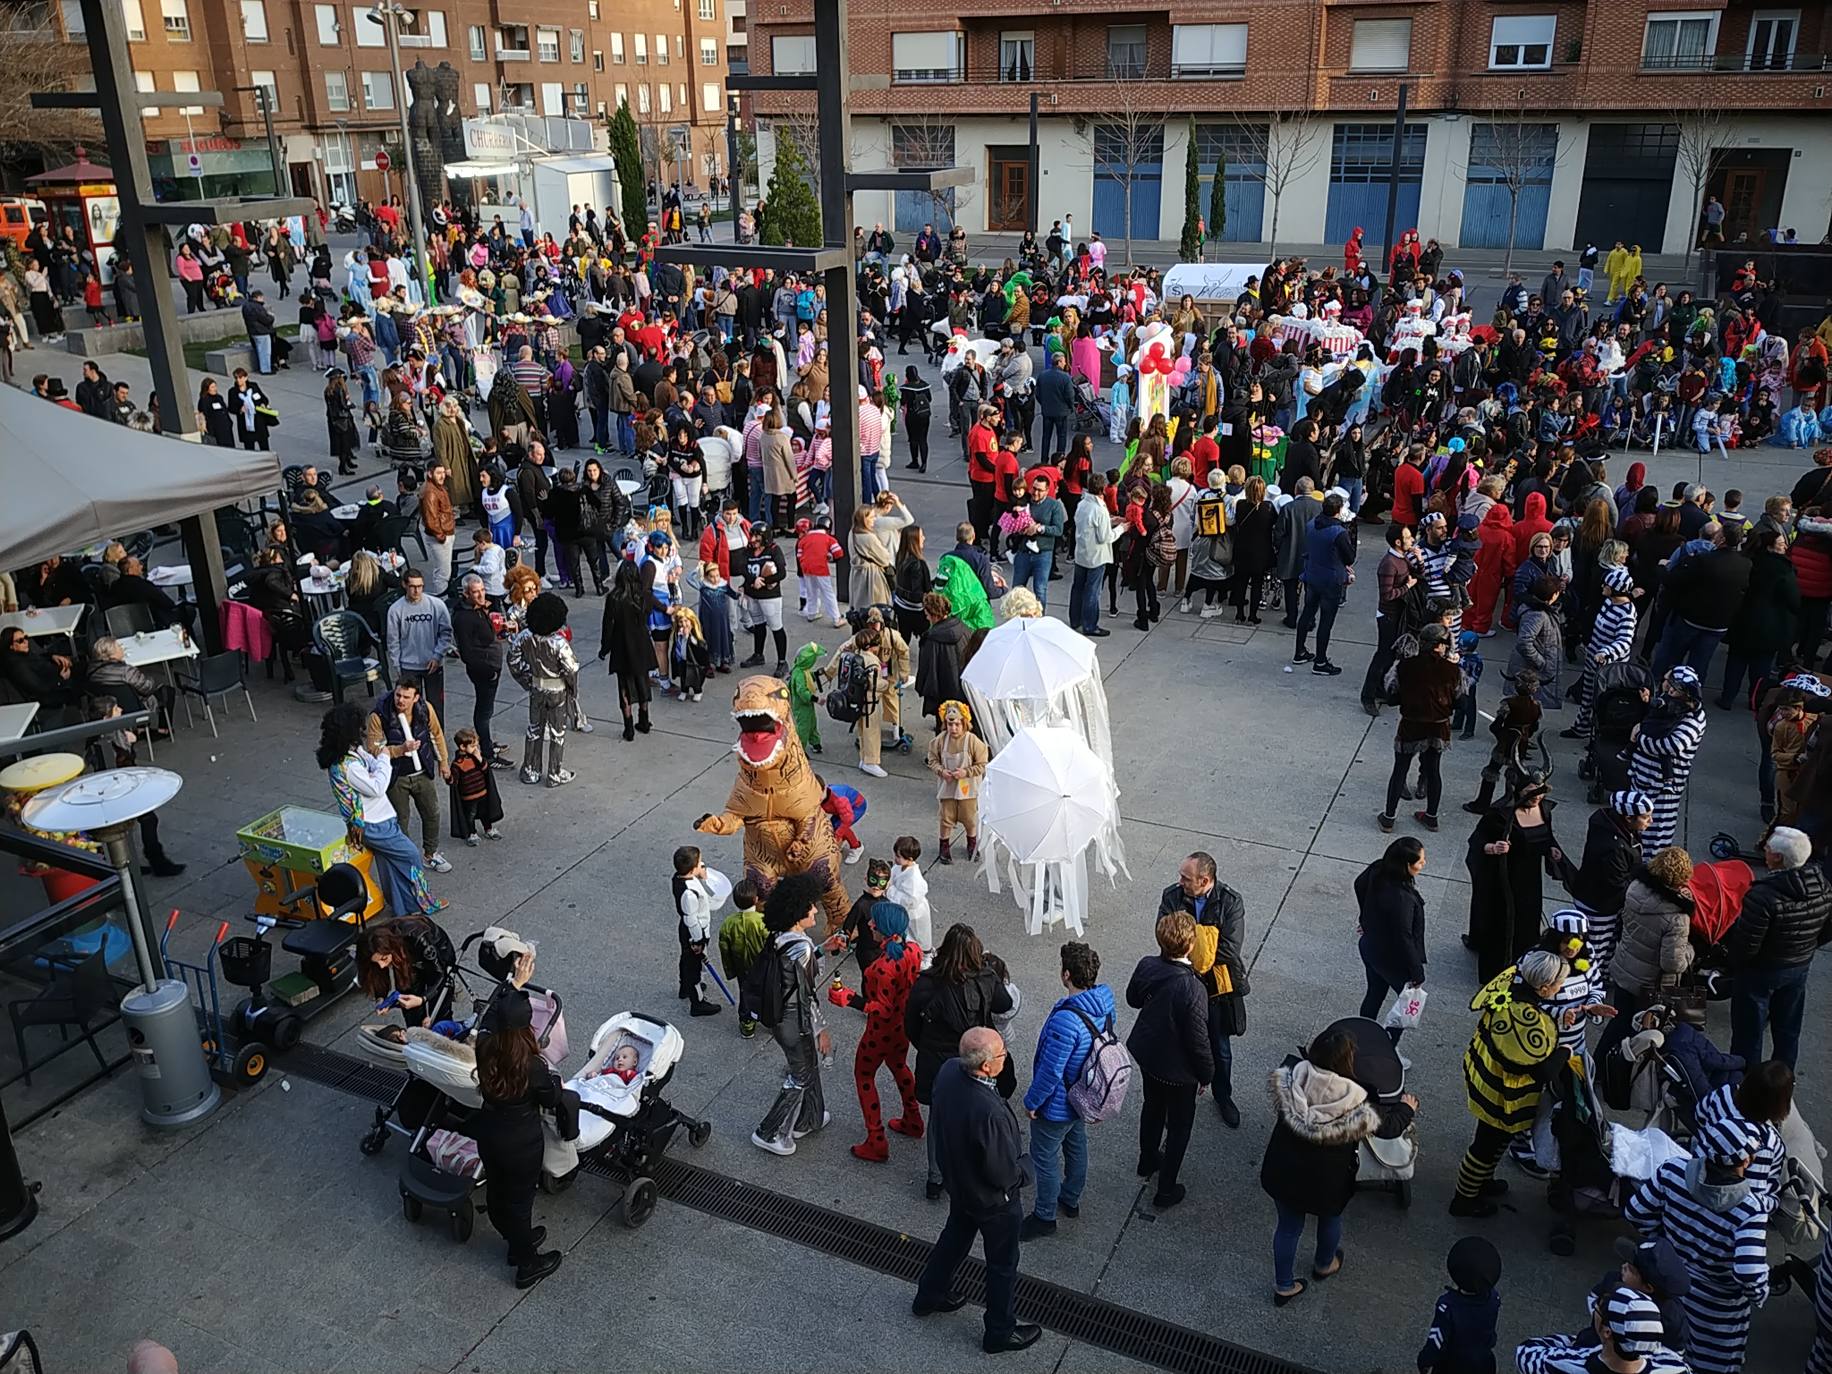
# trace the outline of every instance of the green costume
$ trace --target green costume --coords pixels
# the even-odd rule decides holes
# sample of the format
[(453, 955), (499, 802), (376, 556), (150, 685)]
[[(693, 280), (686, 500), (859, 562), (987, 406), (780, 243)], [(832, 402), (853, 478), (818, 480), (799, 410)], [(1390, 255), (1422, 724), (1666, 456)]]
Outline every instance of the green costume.
[(789, 673), (789, 689), (792, 721), (799, 737), (807, 751), (818, 753), (821, 749), (817, 715), (814, 706), (816, 691), (813, 667), (823, 654), (820, 645), (811, 642), (798, 651)]
[(952, 613), (971, 630), (990, 630), (997, 622), (989, 600), (976, 572), (962, 560), (950, 554), (942, 556), (937, 565), (936, 589), (948, 597)]

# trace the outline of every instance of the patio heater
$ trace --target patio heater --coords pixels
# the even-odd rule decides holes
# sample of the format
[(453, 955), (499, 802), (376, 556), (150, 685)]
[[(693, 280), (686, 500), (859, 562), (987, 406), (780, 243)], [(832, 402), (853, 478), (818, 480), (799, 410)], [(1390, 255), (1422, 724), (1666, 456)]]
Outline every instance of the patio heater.
[(85, 775), (28, 801), (22, 817), (26, 824), (41, 830), (85, 832), (103, 844), (120, 882), (140, 984), (122, 1000), (120, 1011), (143, 1094), (143, 1119), (154, 1127), (175, 1128), (205, 1117), (218, 1106), (221, 1096), (201, 1049), (198, 1020), (187, 984), (167, 977), (134, 883), (134, 856), (128, 837), (139, 819), (168, 802), (183, 786), (176, 772), (152, 767), (129, 767)]

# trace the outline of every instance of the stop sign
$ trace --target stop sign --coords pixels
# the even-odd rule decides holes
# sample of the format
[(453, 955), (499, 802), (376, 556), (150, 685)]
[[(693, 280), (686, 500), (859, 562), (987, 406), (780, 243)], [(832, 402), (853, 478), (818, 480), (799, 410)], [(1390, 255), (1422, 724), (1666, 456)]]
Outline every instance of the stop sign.
[(375, 165), (378, 170), (388, 171), (391, 165), (391, 160), (386, 150), (379, 150), (375, 157)]

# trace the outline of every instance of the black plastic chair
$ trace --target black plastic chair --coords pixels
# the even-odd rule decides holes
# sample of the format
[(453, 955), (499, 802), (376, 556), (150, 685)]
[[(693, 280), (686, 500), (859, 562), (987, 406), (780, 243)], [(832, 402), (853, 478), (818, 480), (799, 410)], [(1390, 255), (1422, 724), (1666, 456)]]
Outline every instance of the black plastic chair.
[(108, 607), (104, 613), (104, 621), (109, 635), (119, 640), (131, 639), (137, 633), (153, 633), (158, 627), (148, 607), (138, 601)]
[(259, 721), (246, 685), (244, 656), (238, 651), (227, 651), (196, 660), (194, 674), (178, 678), (180, 690), (188, 696), (195, 696), (200, 699), (211, 727), (213, 736), (220, 738), (213, 712), (212, 697), (223, 697), (226, 709), (228, 694), (240, 689), (250, 712), (251, 721)]
[(405, 538), (411, 534), (419, 548), (420, 560), (423, 564), (429, 557), (417, 514), (407, 513), (385, 517), (382, 523), (379, 542), (384, 545), (383, 551), (398, 552), (404, 560), (408, 556), (405, 547)]
[(105, 1019), (118, 1001), (118, 995), (107, 969), (104, 951), (100, 950), (75, 963), (52, 962), (52, 980), (36, 998), (11, 1002), (8, 1008), (26, 1086), (31, 1084), (30, 1061), (25, 1047), (25, 1028), (33, 1026), (57, 1026), (68, 1043), (70, 1026), (78, 1026), (101, 1067), (106, 1069), (108, 1063), (96, 1040), (92, 1023)]
[(314, 643), (328, 663), (333, 699), (341, 704), (345, 685), (352, 683), (368, 684), (379, 680), (392, 690), (392, 684), (379, 639), (360, 616), (351, 611), (335, 611), (321, 618), (313, 628)]
[(295, 890), (288, 898), (288, 904), (310, 896), (321, 916), (288, 933), (282, 941), (282, 949), (303, 959), (330, 960), (355, 939), (364, 923), (362, 915), (369, 902), (369, 890), (361, 870), (348, 863), (337, 863), (327, 869), (313, 886)]

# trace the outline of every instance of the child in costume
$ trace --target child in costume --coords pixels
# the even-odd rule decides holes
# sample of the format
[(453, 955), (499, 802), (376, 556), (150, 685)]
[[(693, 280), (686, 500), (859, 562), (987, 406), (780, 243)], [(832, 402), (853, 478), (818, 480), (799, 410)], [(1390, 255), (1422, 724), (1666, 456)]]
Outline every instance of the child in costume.
[(753, 964), (768, 942), (769, 936), (763, 921), (756, 884), (748, 878), (737, 883), (733, 890), (734, 912), (722, 922), (717, 936), (722, 967), (729, 982), (738, 988), (739, 1033), (746, 1039), (754, 1037), (758, 1023), (755, 1011), (749, 1004), (745, 981)]
[(937, 713), (943, 730), (928, 745), (927, 767), (938, 777), (939, 863), (952, 864), (951, 841), (956, 825), (965, 829), (968, 860), (978, 858), (978, 796), (990, 755), (985, 742), (970, 732), (971, 716), (969, 708), (958, 700), (943, 701)]
[(485, 836), (494, 840), (502, 837), (497, 825), (504, 813), (493, 770), (482, 755), (479, 738), (475, 730), (465, 728), (453, 734), (454, 751), (450, 766), (450, 802), (452, 835), (473, 847), (479, 845), (476, 830), (481, 828)]
[(690, 1015), (697, 1017), (716, 1014), (721, 1008), (703, 995), (703, 968), (706, 948), (711, 931), (711, 917), (715, 902), (705, 882), (707, 871), (698, 846), (686, 845), (674, 852), (672, 888), (677, 912), (677, 936), (680, 948), (678, 997), (690, 1001)]
[(712, 670), (711, 654), (697, 615), (683, 604), (678, 603), (670, 607), (668, 614), (672, 625), (669, 652), (670, 676), (679, 688), (679, 700), (696, 702), (702, 699), (705, 682)]
[(820, 699), (815, 667), (822, 654), (821, 646), (810, 642), (799, 650), (791, 666), (788, 680), (792, 721), (807, 753), (818, 754), (822, 752), (817, 712), (813, 709)]
[(1453, 1244), (1446, 1261), (1452, 1284), (1440, 1296), (1416, 1365), (1421, 1374), (1493, 1374), (1497, 1367), (1494, 1353), (1501, 1300), (1497, 1288), (1501, 1270), (1500, 1254), (1489, 1240), (1468, 1236)]
[(822, 810), (830, 816), (836, 839), (848, 850), (843, 861), (850, 866), (863, 858), (863, 846), (853, 827), (856, 820), (864, 815), (867, 802), (858, 791), (844, 784), (827, 785), (823, 783)]
[(893, 866), (886, 894), (888, 900), (902, 906), (908, 915), (911, 938), (925, 950), (932, 950), (931, 916), (927, 882), (920, 865), (921, 845), (917, 837), (905, 835), (897, 838), (893, 845)]
[(879, 956), (880, 943), (870, 924), (871, 909), (886, 897), (891, 874), (891, 864), (882, 858), (872, 858), (867, 865), (863, 892), (853, 903), (840, 929), (827, 941), (826, 948), (829, 953), (837, 953), (850, 946), (862, 971)]
[(855, 1054), (855, 1084), (866, 1129), (866, 1141), (851, 1146), (852, 1155), (869, 1162), (888, 1162), (889, 1150), (875, 1078), (880, 1067), (889, 1068), (901, 1098), (902, 1114), (888, 1123), (889, 1128), (912, 1138), (922, 1138), (924, 1127), (916, 1094), (915, 1080), (908, 1063), (909, 1045), (904, 1026), (905, 1004), (922, 965), (922, 949), (908, 937), (909, 917), (902, 907), (891, 901), (878, 901), (871, 909), (868, 925), (881, 943), (881, 953), (864, 969), (862, 994), (835, 984), (828, 996), (837, 1005), (863, 1008), (867, 1021)]

